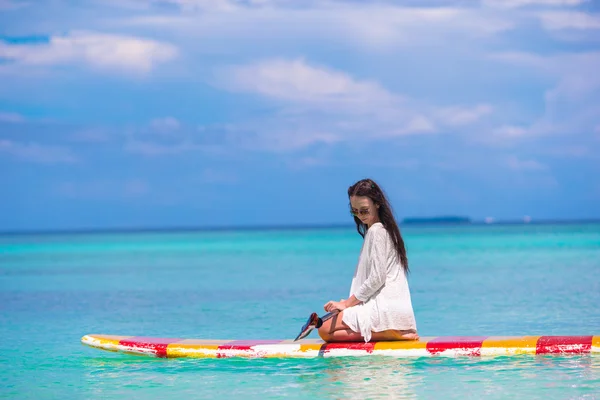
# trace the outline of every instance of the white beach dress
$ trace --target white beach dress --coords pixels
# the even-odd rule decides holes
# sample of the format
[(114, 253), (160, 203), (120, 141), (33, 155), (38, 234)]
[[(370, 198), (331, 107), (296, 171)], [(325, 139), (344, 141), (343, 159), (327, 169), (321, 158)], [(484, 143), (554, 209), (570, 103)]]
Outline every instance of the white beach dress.
[(416, 323), (407, 278), (400, 260), (397, 256), (391, 236), (380, 222), (376, 222), (367, 230), (350, 290), (350, 296), (354, 295), (362, 304), (347, 308), (343, 312), (343, 320), (353, 331), (358, 332), (363, 336), (366, 342), (370, 341), (372, 332), (378, 332), (392, 329), (397, 330), (416, 330)]

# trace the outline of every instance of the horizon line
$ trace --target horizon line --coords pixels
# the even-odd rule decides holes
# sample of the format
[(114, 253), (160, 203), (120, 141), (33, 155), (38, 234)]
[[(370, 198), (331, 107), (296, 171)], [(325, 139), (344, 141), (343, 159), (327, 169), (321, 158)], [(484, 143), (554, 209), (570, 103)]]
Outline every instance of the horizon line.
[[(354, 223), (333, 223), (329, 224), (294, 224), (272, 225), (237, 225), (215, 226), (167, 226), (127, 227), (83, 228), (45, 229), (29, 229), (0, 231), (0, 235), (18, 235), (71, 234), (118, 233), (141, 233), (164, 232), (201, 232), (234, 231), (253, 231), (286, 230), (331, 229), (354, 227)], [(401, 221), (398, 225), (406, 227), (426, 227), (459, 226), (471, 225), (480, 226), (515, 225), (533, 225), (566, 224), (600, 223), (600, 218), (566, 219), (551, 219), (529, 220), (517, 219), (495, 220), (491, 221), (481, 220), (465, 220), (447, 221), (439, 220), (448, 217), (432, 217), (416, 222), (407, 222)], [(415, 220), (412, 216), (407, 220)]]

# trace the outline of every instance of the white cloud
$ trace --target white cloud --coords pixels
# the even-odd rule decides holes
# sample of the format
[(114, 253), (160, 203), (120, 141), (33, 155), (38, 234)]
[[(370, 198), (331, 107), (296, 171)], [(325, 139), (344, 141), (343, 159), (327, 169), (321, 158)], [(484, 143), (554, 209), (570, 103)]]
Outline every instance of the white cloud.
[[(346, 5), (335, 11), (343, 13), (339, 21), (332, 16), (334, 23), (339, 22), (342, 29), (348, 37), (374, 48), (386, 48), (397, 45), (410, 47), (425, 43), (441, 43), (455, 42), (454, 38), (459, 37), (470, 36), (470, 41), (474, 42), (481, 37), (489, 36), (512, 29), (516, 25), (514, 21), (503, 16), (481, 10), (455, 7), (401, 7), (389, 5), (370, 5), (358, 6), (354, 3)], [(331, 10), (324, 9), (320, 11), (326, 13)]]
[(274, 129), (260, 134), (256, 141), (252, 144), (247, 142), (245, 147), (263, 150), (269, 150), (278, 152), (285, 151), (291, 151), (311, 146), (317, 144), (335, 144), (343, 141), (346, 135), (342, 133), (332, 133), (301, 126), (295, 129), (291, 128)]
[(489, 56), (492, 59), (514, 64), (532, 67), (543, 68), (547, 67), (544, 61), (544, 57), (534, 53), (520, 52), (515, 51), (511, 52), (506, 51), (508, 52), (494, 53)]
[(106, 131), (90, 128), (75, 133), (71, 135), (70, 140), (74, 142), (89, 143), (97, 144), (100, 143), (106, 143), (110, 141), (110, 134)]
[(185, 12), (177, 15), (149, 14), (113, 21), (118, 26), (157, 27), (168, 30), (182, 32), (189, 37), (200, 37), (204, 40), (196, 45), (201, 47), (218, 40), (232, 40), (234, 48), (263, 39), (273, 41), (273, 32), (278, 32), (276, 42), (295, 41), (297, 37), (306, 40), (327, 38), (328, 41), (350, 43), (379, 51), (402, 46), (413, 47), (428, 43), (447, 45), (450, 41), (459, 46), (466, 37), (472, 43), (489, 36), (512, 29), (516, 23), (515, 16), (502, 15), (491, 10), (465, 7), (408, 7), (382, 3), (342, 2), (337, 1), (308, 3), (307, 5), (293, 7), (279, 2), (266, 2), (264, 6), (242, 6), (227, 2), (202, 2), (192, 1), (186, 9), (190, 11), (199, 6), (201, 12)]
[[(365, 132), (372, 138), (428, 132), (434, 130), (433, 123), (413, 109), (408, 100), (387, 90), (374, 81), (358, 80), (343, 72), (317, 65), (312, 65), (300, 59), (292, 60), (275, 59), (230, 68), (220, 78), (227, 89), (257, 94), (281, 104), (282, 110), (270, 117), (268, 121), (248, 122), (236, 136), (240, 142), (250, 147), (258, 146), (274, 150), (286, 151), (302, 148), (319, 143), (330, 144), (345, 141), (357, 136), (365, 137)], [(260, 132), (259, 137), (247, 136), (247, 131)]]
[(439, 119), (447, 125), (452, 126), (458, 126), (471, 124), (479, 120), (493, 111), (493, 107), (488, 104), (481, 104), (471, 107), (463, 107), (457, 106), (440, 109), (437, 113)]
[(234, 1), (226, 0), (163, 0), (162, 2), (166, 3), (170, 3), (179, 6), (182, 10), (187, 11), (213, 10), (218, 11), (233, 11), (239, 9), (240, 5), (235, 3)]
[(505, 124), (498, 127), (494, 127), (494, 124), (490, 124), (488, 128), (478, 135), (473, 137), (473, 141), (490, 147), (501, 148), (513, 148), (517, 143), (521, 143), (534, 136), (542, 132), (542, 130), (536, 126), (535, 121), (529, 126), (525, 126)]
[(269, 97), (287, 101), (339, 108), (349, 108), (358, 111), (363, 107), (387, 107), (402, 99), (387, 91), (379, 85), (373, 82), (355, 80), (347, 74), (320, 66), (310, 65), (301, 59), (293, 60), (276, 59), (235, 67), (228, 71), (226, 85), (232, 89), (257, 93)]
[(0, 122), (17, 123), (24, 122), (25, 118), (21, 115), (17, 113), (9, 112), (0, 112)]
[(147, 156), (158, 156), (179, 154), (192, 151), (201, 150), (202, 148), (191, 141), (187, 141), (176, 143), (170, 143), (168, 144), (145, 140), (132, 139), (126, 142), (125, 149), (126, 151)]
[(21, 160), (45, 164), (71, 163), (75, 163), (79, 161), (77, 157), (68, 148), (59, 146), (49, 145), (41, 145), (37, 143), (21, 143), (8, 140), (4, 140), (0, 139), (0, 153), (4, 152)]
[(522, 126), (504, 125), (494, 130), (492, 134), (504, 137), (521, 137), (527, 135), (528, 129)]
[(16, 64), (14, 70), (18, 70), (23, 66), (46, 66), (82, 63), (94, 68), (102, 70), (115, 70), (136, 73), (148, 73), (158, 64), (173, 59), (177, 54), (177, 49), (169, 44), (152, 40), (129, 36), (88, 32), (73, 32), (69, 35), (61, 36), (52, 36), (48, 43), (24, 44), (10, 44), (0, 41), (0, 58), (5, 58)]
[(160, 156), (177, 155), (190, 152), (195, 152), (205, 150), (209, 150), (211, 146), (204, 146), (199, 144), (191, 130), (174, 117), (153, 118), (148, 125), (127, 131), (126, 131), (124, 149), (128, 152), (151, 157), (154, 156)]
[(431, 132), (435, 132), (437, 129), (433, 121), (429, 119), (422, 115), (416, 115), (410, 119), (406, 125), (406, 126), (395, 131), (400, 134), (415, 133), (423, 132), (424, 133)]
[(585, 3), (590, 0), (483, 0), (483, 4), (487, 6), (497, 7), (504, 8), (515, 8), (529, 6), (552, 6), (557, 7), (572, 6), (576, 6)]
[[(218, 129), (220, 138), (218, 144), (199, 146), (203, 151), (230, 153), (233, 149), (274, 152), (289, 152), (316, 145), (324, 144), (329, 145), (339, 143), (352, 137), (355, 131), (347, 127), (336, 127), (337, 118), (326, 115), (315, 116), (309, 109), (294, 115), (288, 115), (284, 112), (274, 114), (264, 118), (242, 121), (237, 124)], [(215, 128), (208, 126), (206, 130), (212, 130)], [(196, 140), (202, 140), (201, 136)]]
[(511, 169), (519, 171), (528, 170), (545, 170), (549, 167), (535, 160), (522, 160), (515, 156), (511, 156), (507, 158), (507, 166)]
[(235, 183), (238, 181), (238, 177), (233, 173), (224, 171), (217, 169), (208, 168), (201, 172), (199, 177), (199, 181), (203, 183), (224, 183), (226, 184)]
[(524, 66), (534, 69), (558, 80), (558, 85), (552, 90), (560, 92), (560, 95), (571, 97), (579, 97), (593, 92), (600, 87), (600, 76), (596, 73), (600, 68), (600, 52), (561, 53), (545, 56), (532, 53), (520, 52), (508, 52), (491, 55), (492, 58), (515, 65)]
[[(542, 74), (545, 80), (550, 79), (554, 81), (542, 96), (545, 106), (543, 115), (526, 127), (512, 132), (521, 135), (527, 131), (529, 135), (556, 133), (565, 134), (590, 134), (597, 121), (597, 116), (600, 112), (600, 77), (597, 73), (600, 68), (600, 52), (589, 52), (556, 54), (545, 56), (529, 53), (512, 52), (492, 56), (498, 60), (519, 66), (529, 67), (537, 75), (531, 78), (536, 79)], [(504, 128), (498, 128), (506, 133), (510, 133), (510, 129)]]
[(540, 19), (543, 27), (548, 30), (576, 29), (581, 30), (595, 30), (600, 29), (600, 15), (573, 11), (554, 11), (550, 12), (543, 12), (538, 15)]
[(12, 10), (24, 7), (30, 5), (30, 3), (22, 1), (6, 0), (0, 0), (0, 10)]
[(293, 170), (301, 170), (306, 168), (310, 168), (323, 166), (328, 164), (328, 161), (322, 158), (309, 156), (307, 157), (302, 157), (298, 159), (294, 160), (290, 160), (288, 163), (289, 168)]
[(234, 128), (227, 126), (223, 127), (215, 126), (210, 126), (198, 128), (189, 126), (172, 117), (154, 118), (146, 125), (127, 130), (122, 136), (124, 151), (131, 153), (151, 157), (174, 156), (190, 153), (216, 154), (221, 155), (226, 154), (230, 149), (225, 145), (230, 143), (229, 137), (237, 133)]
[(171, 117), (166, 117), (164, 118), (159, 118), (152, 120), (150, 124), (152, 129), (158, 132), (164, 133), (168, 133), (179, 129), (181, 125), (179, 121), (175, 118)]
[(561, 157), (573, 157), (577, 158), (586, 157), (592, 155), (590, 151), (589, 147), (584, 146), (580, 145), (563, 145), (563, 146), (551, 148), (543, 151), (544, 154)]
[[(467, 126), (477, 123), (493, 110), (492, 106), (484, 103), (471, 106), (466, 105), (443, 107), (432, 105), (391, 92), (375, 81), (357, 79), (347, 73), (320, 65), (311, 64), (302, 59), (287, 60), (283, 59), (269, 59), (248, 64), (228, 68), (219, 75), (221, 85), (230, 90), (257, 94), (280, 105), (281, 109), (265, 120), (243, 124), (243, 128), (234, 133), (237, 142), (248, 147), (284, 151), (295, 150), (317, 144), (331, 144), (355, 140), (376, 140), (390, 137), (439, 132), (446, 127)], [(261, 132), (257, 135), (249, 136), (246, 132)]]

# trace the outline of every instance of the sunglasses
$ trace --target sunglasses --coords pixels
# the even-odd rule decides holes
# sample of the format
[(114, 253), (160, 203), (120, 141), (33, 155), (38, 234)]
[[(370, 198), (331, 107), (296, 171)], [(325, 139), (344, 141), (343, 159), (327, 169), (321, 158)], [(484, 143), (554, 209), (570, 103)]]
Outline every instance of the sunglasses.
[(353, 211), (355, 210), (350, 210), (350, 214), (354, 216), (366, 216), (370, 214), (370, 210), (368, 209), (360, 209), (362, 210)]

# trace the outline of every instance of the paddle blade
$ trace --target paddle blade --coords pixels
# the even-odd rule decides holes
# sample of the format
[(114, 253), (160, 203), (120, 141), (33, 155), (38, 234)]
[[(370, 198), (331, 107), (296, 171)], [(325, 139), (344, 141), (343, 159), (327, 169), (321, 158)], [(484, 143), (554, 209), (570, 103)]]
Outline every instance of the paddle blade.
[(319, 325), (320, 319), (316, 313), (312, 313), (305, 324), (302, 327), (300, 332), (294, 340), (295, 341), (299, 340), (308, 336), (312, 331), (314, 329)]

